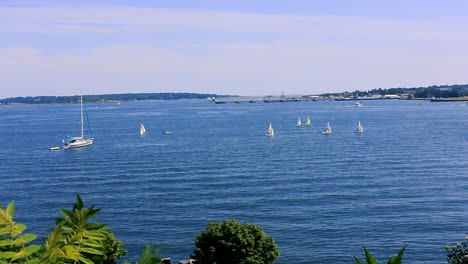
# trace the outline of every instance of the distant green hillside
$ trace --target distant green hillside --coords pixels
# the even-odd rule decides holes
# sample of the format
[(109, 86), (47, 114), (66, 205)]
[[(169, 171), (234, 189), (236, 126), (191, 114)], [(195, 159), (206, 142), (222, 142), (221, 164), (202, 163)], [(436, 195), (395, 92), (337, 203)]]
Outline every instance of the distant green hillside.
[[(119, 101), (148, 100), (167, 100), (190, 99), (205, 99), (208, 97), (225, 97), (220, 95), (212, 94), (186, 93), (128, 93), (126, 94), (114, 94), (92, 95), (83, 95), (83, 101), (88, 102), (96, 102)], [(74, 96), (50, 96), (18, 97), (2, 99), (0, 101), (1, 104), (52, 104), (75, 103), (79, 102), (80, 98), (79, 94)]]
[(343, 96), (348, 97), (350, 96), (361, 97), (377, 95), (384, 95), (399, 94), (397, 95), (405, 94), (409, 95), (409, 98), (430, 98), (434, 97), (439, 98), (447, 98), (462, 97), (468, 95), (468, 84), (464, 84), (460, 85), (435, 85), (426, 87), (398, 88), (390, 88), (386, 89), (378, 88), (366, 91), (357, 90), (353, 92), (333, 93), (322, 94), (322, 96), (328, 96), (332, 95), (337, 96)]

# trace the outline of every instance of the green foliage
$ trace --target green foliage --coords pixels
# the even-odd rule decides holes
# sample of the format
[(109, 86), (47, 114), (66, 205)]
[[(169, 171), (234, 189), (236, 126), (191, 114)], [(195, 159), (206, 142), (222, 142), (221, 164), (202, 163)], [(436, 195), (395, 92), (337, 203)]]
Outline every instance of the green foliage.
[[(406, 246), (404, 246), (399, 252), (397, 256), (393, 257), (392, 257), (388, 260), (387, 264), (400, 264), (402, 263), (402, 259)], [(378, 264), (378, 262), (376, 260), (368, 250), (364, 247), (363, 248), (365, 253), (366, 261), (367, 264)], [(364, 264), (355, 256), (354, 256), (356, 263), (357, 264)]]
[[(115, 238), (113, 234), (108, 231), (109, 227), (96, 222), (89, 224), (89, 220), (98, 214), (101, 209), (96, 209), (92, 206), (86, 209), (81, 198), (78, 194), (72, 211), (63, 209), (59, 211), (62, 213), (63, 218), (56, 219), (56, 226), (42, 245), (27, 244), (36, 239), (36, 235), (22, 232), (27, 228), (26, 225), (20, 224), (13, 221), (13, 217), (15, 212), (15, 205), (13, 201), (4, 210), (0, 205), (0, 264), (21, 263), (33, 264), (44, 263), (59, 263), (64, 264), (68, 263), (79, 264), (115, 264), (127, 251), (121, 248), (123, 242)], [(136, 264), (160, 264), (161, 260), (156, 255), (159, 250), (152, 245), (148, 245), (144, 251)]]
[(242, 224), (234, 220), (225, 220), (222, 222), (212, 222), (208, 224), (206, 230), (197, 235), (195, 242), (195, 246), (193, 258), (197, 264), (265, 264), (273, 263), (278, 258), (279, 254), (278, 248), (273, 238), (267, 236), (263, 230), (259, 225), (251, 224), (246, 223)]
[(447, 252), (447, 259), (448, 263), (453, 264), (464, 264), (468, 263), (468, 243), (466, 242), (457, 242), (454, 246), (446, 245), (445, 249)]
[[(150, 244), (150, 245), (147, 246), (141, 255), (139, 259), (135, 264), (159, 264), (161, 263), (161, 259), (155, 255), (159, 252), (160, 248), (161, 247), (154, 248), (154, 246)], [(124, 264), (131, 264), (131, 262), (124, 262)]]
[(37, 238), (37, 235), (28, 233), (23, 233), (23, 231), (27, 229), (27, 225), (16, 223), (13, 219), (15, 212), (15, 205), (12, 201), (4, 210), (0, 205), (0, 263), (38, 263), (38, 259), (33, 256), (40, 249), (40, 245), (28, 244)]
[(112, 233), (107, 230), (110, 228), (97, 222), (91, 223), (87, 222), (99, 213), (100, 209), (96, 209), (92, 206), (86, 209), (81, 198), (78, 194), (77, 199), (72, 211), (63, 209), (59, 211), (63, 214), (63, 218), (56, 219), (56, 226), (45, 241), (43, 253), (40, 260), (45, 263), (84, 263), (88, 264), (97, 263), (104, 263), (108, 264), (115, 263), (121, 256), (126, 254), (126, 250), (120, 249), (122, 242), (116, 240)]

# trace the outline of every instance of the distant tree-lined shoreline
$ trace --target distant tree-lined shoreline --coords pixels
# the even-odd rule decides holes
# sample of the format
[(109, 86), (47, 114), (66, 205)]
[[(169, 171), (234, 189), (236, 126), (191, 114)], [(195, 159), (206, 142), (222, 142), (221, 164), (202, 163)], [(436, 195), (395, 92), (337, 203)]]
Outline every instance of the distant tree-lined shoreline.
[[(377, 95), (385, 96), (386, 95), (405, 95), (409, 99), (446, 98), (462, 98), (468, 95), (468, 84), (456, 84), (454, 85), (435, 85), (426, 87), (396, 88), (377, 88), (370, 90), (363, 90), (347, 91), (339, 93), (329, 93), (319, 94), (323, 97), (329, 97), (331, 96), (347, 98), (370, 97)], [(204, 99), (209, 98), (236, 97), (232, 95), (205, 94), (195, 93), (126, 93), (124, 94), (112, 94), (90, 95), (83, 95), (83, 100), (90, 103), (107, 102), (127, 101), (148, 100), (168, 100), (191, 99)], [(78, 94), (73, 96), (38, 96), (16, 97), (0, 99), (0, 104), (56, 104), (79, 103), (80, 97)]]
[(468, 95), (468, 84), (456, 84), (454, 85), (436, 85), (425, 87), (417, 87), (405, 88), (401, 87), (397, 88), (389, 88), (385, 89), (381, 88), (377, 88), (369, 90), (356, 90), (351, 92), (347, 91), (339, 93), (329, 93), (321, 94), (321, 96), (332, 96), (355, 97), (370, 97), (375, 95), (379, 95), (383, 96), (388, 95), (400, 95), (405, 94), (410, 99), (414, 98), (423, 99), (435, 97), (436, 98), (450, 98), (463, 97)]
[[(191, 99), (205, 99), (209, 97), (224, 97), (223, 95), (192, 93), (127, 93), (123, 94), (113, 94), (91, 95), (83, 95), (83, 101), (94, 103), (101, 102), (124, 101), (149, 100), (168, 100)], [(16, 97), (0, 99), (0, 104), (56, 104), (79, 103), (80, 99), (80, 95), (75, 95), (73, 96), (38, 96)]]

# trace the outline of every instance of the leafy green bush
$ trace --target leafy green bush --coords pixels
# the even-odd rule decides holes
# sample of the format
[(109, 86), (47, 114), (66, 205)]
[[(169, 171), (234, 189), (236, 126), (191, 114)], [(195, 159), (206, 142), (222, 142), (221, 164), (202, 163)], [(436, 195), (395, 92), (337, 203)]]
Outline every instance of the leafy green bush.
[(15, 205), (13, 201), (4, 209), (0, 206), (0, 264), (7, 263), (39, 263), (39, 259), (33, 255), (40, 250), (41, 246), (32, 244), (26, 245), (30, 242), (36, 239), (38, 235), (22, 232), (27, 229), (26, 225), (14, 222), (13, 219), (15, 212)]
[(77, 199), (74, 205), (72, 211), (61, 209), (60, 211), (64, 218), (56, 218), (56, 226), (44, 243), (44, 251), (41, 257), (41, 261), (47, 263), (83, 263), (90, 264), (95, 263), (112, 264), (117, 262), (115, 261), (128, 252), (120, 247), (124, 242), (115, 239), (114, 235), (108, 231), (110, 228), (97, 222), (91, 223), (87, 222), (99, 213), (100, 209), (96, 209), (92, 206), (86, 209), (81, 198), (78, 194)]
[(468, 263), (468, 246), (467, 242), (457, 242), (454, 246), (446, 245), (445, 249), (447, 252), (447, 259), (448, 263), (453, 264), (464, 264)]
[[(401, 249), (400, 250), (397, 256), (393, 257), (392, 257), (388, 260), (387, 264), (400, 264), (402, 263), (402, 259), (406, 246)], [(363, 246), (366, 258), (366, 263), (369, 264), (376, 264), (378, 263), (369, 251), (364, 247)], [(357, 264), (362, 264), (362, 263), (355, 255), (354, 257)]]
[(193, 258), (197, 264), (267, 264), (273, 263), (278, 257), (279, 253), (277, 245), (273, 238), (267, 236), (263, 230), (259, 225), (251, 224), (246, 223), (242, 224), (234, 220), (225, 220), (222, 222), (212, 222), (207, 225), (206, 230), (197, 235), (195, 239), (195, 246)]

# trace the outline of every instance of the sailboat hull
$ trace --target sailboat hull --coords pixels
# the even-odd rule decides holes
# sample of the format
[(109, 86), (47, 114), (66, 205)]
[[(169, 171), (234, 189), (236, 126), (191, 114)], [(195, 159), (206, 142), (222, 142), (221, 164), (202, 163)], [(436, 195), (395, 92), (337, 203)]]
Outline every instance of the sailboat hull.
[(93, 138), (87, 139), (79, 138), (81, 139), (75, 139), (74, 141), (68, 142), (64, 142), (64, 149), (71, 149), (84, 147), (89, 146), (93, 144)]

